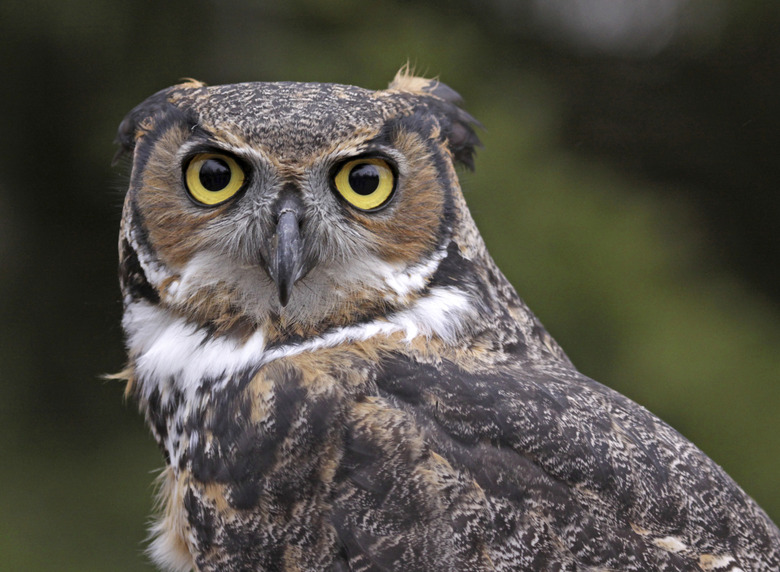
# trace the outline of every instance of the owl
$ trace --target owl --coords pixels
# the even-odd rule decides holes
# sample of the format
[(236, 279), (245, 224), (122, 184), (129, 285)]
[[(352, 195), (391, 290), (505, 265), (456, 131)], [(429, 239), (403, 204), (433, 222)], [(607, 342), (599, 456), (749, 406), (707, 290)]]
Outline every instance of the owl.
[(455, 166), (473, 167), (477, 121), (462, 109), (460, 96), (446, 85), (401, 70), (385, 91), (318, 83), (249, 83), (209, 87), (193, 80), (162, 90), (134, 108), (119, 126), (118, 142), (133, 161), (120, 232), (120, 271), (128, 361), (126, 394), (138, 403), (164, 456), (158, 516), (152, 527), (151, 556), (162, 569), (174, 571), (519, 571), (780, 571), (780, 531), (750, 497), (695, 446), (644, 408), (579, 373), (492, 261), (461, 194)]

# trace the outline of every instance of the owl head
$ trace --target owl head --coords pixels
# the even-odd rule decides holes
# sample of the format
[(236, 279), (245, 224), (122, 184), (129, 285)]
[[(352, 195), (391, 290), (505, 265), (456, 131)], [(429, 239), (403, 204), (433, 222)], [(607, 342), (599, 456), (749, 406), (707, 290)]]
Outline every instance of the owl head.
[(425, 294), (448, 251), (455, 247), (468, 258), (483, 248), (464, 203), (455, 171), (456, 162), (471, 168), (477, 139), (474, 119), (459, 107), (460, 97), (444, 84), (415, 76), (402, 69), (386, 90), (374, 91), (345, 85), (283, 82), (207, 86), (194, 80), (160, 91), (133, 109), (120, 125), (118, 140), (122, 151), (132, 155), (132, 170), (120, 237), (120, 275), (126, 306), (139, 300), (163, 308), (216, 335), (245, 335), (263, 327), (269, 340), (311, 335), (336, 327), (353, 324), (408, 307)]

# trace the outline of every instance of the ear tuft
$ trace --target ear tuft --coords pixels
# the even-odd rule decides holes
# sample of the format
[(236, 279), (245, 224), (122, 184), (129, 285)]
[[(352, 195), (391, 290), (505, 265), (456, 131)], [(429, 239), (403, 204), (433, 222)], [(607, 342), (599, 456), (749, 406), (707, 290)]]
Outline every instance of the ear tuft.
[(429, 110), (436, 114), (442, 126), (442, 132), (455, 161), (465, 166), (470, 170), (474, 170), (474, 156), (477, 148), (482, 148), (481, 142), (474, 129), (483, 127), (479, 122), (462, 108), (463, 99), (457, 92), (437, 79), (428, 79), (414, 75), (414, 71), (407, 62), (398, 72), (389, 86), (390, 90), (433, 97), (427, 106)]
[(431, 89), (432, 85), (438, 83), (438, 79), (428, 79), (420, 76), (416, 76), (414, 70), (408, 61), (398, 71), (388, 87), (389, 90), (399, 91), (411, 93), (422, 94), (431, 93)]
[(182, 83), (162, 90), (149, 97), (130, 111), (120, 123), (115, 141), (120, 147), (113, 159), (113, 165), (126, 153), (132, 152), (138, 139), (153, 126), (155, 119), (165, 114), (172, 107), (171, 95), (176, 91), (183, 89), (190, 89), (206, 86), (202, 83), (191, 79), (187, 79)]

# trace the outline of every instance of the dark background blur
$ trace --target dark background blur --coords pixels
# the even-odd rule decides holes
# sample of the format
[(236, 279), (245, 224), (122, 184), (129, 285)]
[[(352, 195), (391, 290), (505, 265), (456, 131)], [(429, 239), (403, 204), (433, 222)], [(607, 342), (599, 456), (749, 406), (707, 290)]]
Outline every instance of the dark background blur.
[(119, 0), (5, 1), (0, 4), (0, 479), (0, 570), (151, 570), (142, 552), (146, 521), (152, 509), (153, 478), (163, 461), (134, 406), (123, 402), (121, 385), (99, 376), (122, 368), (121, 309), (116, 277), (116, 238), (126, 173), (111, 167), (114, 131), (126, 112), (148, 95), (187, 76), (215, 83), (262, 80), (327, 81), (383, 88), (407, 59), (423, 74), (436, 75), (464, 96), (468, 110), (485, 124), (476, 173), (461, 176), (467, 199), (497, 262), (582, 371), (637, 400), (681, 431), (727, 470), (778, 522), (780, 518), (780, 193), (780, 3), (743, 0), (449, 0), (364, 2), (356, 0), (129, 2)]

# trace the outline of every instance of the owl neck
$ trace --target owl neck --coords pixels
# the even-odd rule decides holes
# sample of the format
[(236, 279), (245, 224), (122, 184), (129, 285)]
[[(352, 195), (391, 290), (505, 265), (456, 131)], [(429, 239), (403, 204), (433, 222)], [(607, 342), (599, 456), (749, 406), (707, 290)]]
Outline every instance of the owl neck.
[(189, 393), (201, 387), (204, 379), (229, 379), (240, 372), (291, 356), (349, 344), (391, 337), (397, 338), (407, 345), (419, 341), (424, 345), (435, 339), (440, 347), (461, 348), (486, 344), (528, 361), (556, 359), (569, 363), (562, 351), (523, 302), (491, 258), (462, 198), (457, 196), (450, 238), (425, 268), (428, 277), (422, 280), (423, 287), (407, 304), (342, 325), (326, 327), (313, 335), (280, 337), (269, 334), (268, 328), (258, 327), (236, 334), (216, 334), (213, 328), (191, 319), (155, 297), (133, 295), (138, 290), (136, 282), (146, 284), (146, 278), (153, 269), (137, 243), (125, 240), (131, 252), (134, 272), (128, 275), (143, 277), (130, 283), (135, 289), (125, 286), (125, 312), (123, 324), (127, 337), (128, 353), (138, 381), (147, 394), (162, 382)]
[(534, 361), (552, 357), (567, 360), (563, 354), (480, 245), (472, 243), (465, 250), (452, 240), (424, 292), (405, 308), (356, 324), (332, 328), (314, 336), (281, 343), (270, 341), (262, 328), (246, 336), (214, 336), (213, 331), (188, 320), (177, 313), (146, 299), (134, 299), (127, 303), (123, 320), (129, 354), (140, 396), (147, 399), (156, 388), (165, 393), (176, 391), (191, 394), (203, 388), (204, 383), (225, 384), (241, 374), (277, 360), (302, 354), (351, 344), (394, 339), (401, 346), (435, 344), (441, 348), (464, 348), (486, 344), (525, 360)]

